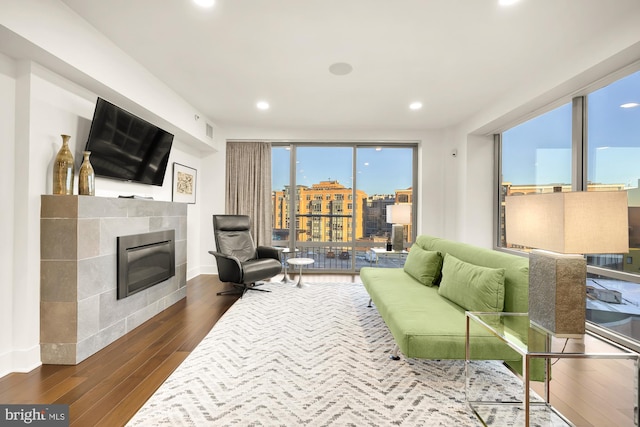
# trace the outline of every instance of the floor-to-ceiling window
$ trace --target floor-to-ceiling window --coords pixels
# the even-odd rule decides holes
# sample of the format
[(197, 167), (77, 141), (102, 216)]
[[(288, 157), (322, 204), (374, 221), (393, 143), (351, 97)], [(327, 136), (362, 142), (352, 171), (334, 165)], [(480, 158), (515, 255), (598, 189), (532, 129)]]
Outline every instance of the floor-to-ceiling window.
[(499, 246), (506, 248), (504, 220), (504, 197), (512, 195), (522, 195), (544, 193), (556, 191), (571, 191), (572, 187), (572, 111), (570, 103), (561, 106), (527, 121), (502, 133), (501, 138), (501, 175), (500, 190), (501, 200), (499, 224)]
[(296, 158), (295, 165), (296, 202), (295, 211), (295, 245), (303, 250), (305, 256), (315, 258), (315, 268), (351, 270), (353, 265), (353, 240), (362, 237), (361, 215), (362, 211), (362, 201), (366, 195), (354, 191), (353, 159), (354, 155), (353, 148), (345, 146), (297, 146), (295, 154)]
[[(630, 339), (640, 348), (640, 70), (596, 90), (586, 92), (572, 102), (538, 116), (499, 135), (501, 181), (497, 184), (503, 201), (504, 195), (556, 191), (626, 191), (628, 196), (629, 230), (629, 254), (591, 254), (587, 256), (588, 272), (586, 302), (588, 320), (591, 325), (599, 326), (621, 337)], [(504, 229), (504, 210), (500, 209), (499, 229), (497, 235), (497, 246), (506, 248), (505, 237), (509, 231)]]
[[(413, 203), (416, 184), (416, 168), (417, 144), (342, 144), (274, 143), (272, 155), (273, 207), (273, 240), (275, 245), (295, 248), (297, 255), (312, 258), (316, 262), (308, 268), (329, 271), (357, 271), (360, 267), (374, 263), (381, 265), (397, 263), (399, 258), (387, 257), (380, 259), (370, 250), (374, 247), (384, 247), (390, 236), (392, 224), (387, 223), (386, 210), (388, 205), (403, 204), (410, 207), (412, 214), (417, 208)], [(415, 230), (413, 215), (403, 224), (404, 248), (410, 246), (413, 241)]]
[(290, 236), (290, 230), (289, 197), (291, 175), (290, 171), (291, 153), (291, 145), (272, 145), (272, 206), (273, 210), (272, 217), (272, 237), (273, 243), (277, 246), (287, 246)]
[(636, 72), (607, 86), (588, 94), (586, 98), (587, 127), (586, 131), (587, 179), (589, 190), (626, 191), (628, 196), (629, 230), (629, 254), (591, 255), (586, 258), (589, 266), (587, 285), (588, 294), (587, 305), (587, 318), (597, 324), (640, 341), (640, 269), (640, 72)]

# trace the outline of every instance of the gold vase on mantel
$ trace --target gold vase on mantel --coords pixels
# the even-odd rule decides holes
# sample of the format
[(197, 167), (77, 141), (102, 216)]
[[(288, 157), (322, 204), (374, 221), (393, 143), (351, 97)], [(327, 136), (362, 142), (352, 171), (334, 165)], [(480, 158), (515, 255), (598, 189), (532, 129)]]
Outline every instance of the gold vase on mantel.
[(70, 136), (68, 135), (61, 135), (63, 142), (62, 146), (56, 156), (53, 169), (53, 195), (73, 195), (74, 178), (75, 172), (73, 156), (69, 148), (68, 143)]
[(95, 174), (89, 159), (91, 152), (89, 151), (84, 151), (83, 154), (84, 158), (81, 166), (79, 172), (78, 191), (79, 195), (84, 195), (95, 196)]

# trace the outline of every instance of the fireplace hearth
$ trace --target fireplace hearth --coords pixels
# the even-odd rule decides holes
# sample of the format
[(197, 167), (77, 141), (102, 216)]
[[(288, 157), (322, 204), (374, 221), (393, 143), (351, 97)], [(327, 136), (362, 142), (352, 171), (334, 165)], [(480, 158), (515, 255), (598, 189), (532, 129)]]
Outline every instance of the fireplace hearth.
[(122, 299), (169, 279), (175, 275), (175, 230), (163, 230), (154, 232), (133, 235), (121, 236), (117, 237), (117, 298)]

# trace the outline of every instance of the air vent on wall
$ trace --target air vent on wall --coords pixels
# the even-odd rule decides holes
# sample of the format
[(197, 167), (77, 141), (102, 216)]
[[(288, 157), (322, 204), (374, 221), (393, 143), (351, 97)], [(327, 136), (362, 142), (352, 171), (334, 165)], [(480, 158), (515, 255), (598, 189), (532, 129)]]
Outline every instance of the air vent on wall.
[(213, 126), (208, 123), (206, 123), (206, 136), (210, 138), (211, 139), (213, 139)]

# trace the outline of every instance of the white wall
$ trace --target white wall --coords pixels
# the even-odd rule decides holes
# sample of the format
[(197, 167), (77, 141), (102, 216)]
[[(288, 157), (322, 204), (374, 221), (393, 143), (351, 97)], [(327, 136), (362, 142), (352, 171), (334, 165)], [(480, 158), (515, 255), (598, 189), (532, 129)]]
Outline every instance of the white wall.
[[(0, 247), (0, 325), (4, 326), (0, 328), (0, 375), (2, 375), (2, 367), (13, 366), (13, 329), (5, 326), (13, 324), (14, 309), (13, 304), (13, 286), (14, 282), (13, 271), (14, 221), (13, 203), (9, 203), (0, 212), (0, 235), (3, 243)], [(16, 88), (15, 71), (15, 63), (4, 55), (0, 54), (0, 138), (3, 154), (0, 158), (0, 176), (2, 201), (12, 201), (14, 197), (14, 171), (15, 147), (13, 142), (15, 138), (15, 94)]]
[(199, 233), (201, 246), (199, 252), (201, 256), (199, 266), (199, 274), (217, 274), (217, 268), (215, 262), (214, 257), (207, 252), (215, 249), (212, 220), (212, 214), (225, 214), (225, 149), (220, 152), (208, 155), (201, 160), (201, 168), (199, 173), (201, 182), (206, 182), (201, 191), (201, 198), (200, 215), (198, 226), (193, 228)]
[(459, 219), (458, 224), (459, 235), (465, 236), (466, 242), (476, 245), (491, 248), (494, 240), (494, 189), (494, 145), (492, 136), (474, 135), (469, 135), (465, 152), (464, 162), (462, 166), (461, 176), (460, 203), (458, 214)]
[(33, 217), (39, 213), (30, 211), (35, 195), (31, 193), (33, 179), (30, 161), (31, 149), (29, 142), (30, 122), (29, 122), (31, 99), (30, 100), (31, 80), (28, 64), (18, 63), (16, 66), (15, 119), (14, 154), (14, 212), (13, 230), (14, 236), (12, 251), (6, 255), (12, 262), (13, 285), (12, 296), (13, 315), (7, 328), (11, 329), (12, 338), (10, 351), (7, 358), (13, 368), (31, 369), (39, 363), (39, 281), (37, 277), (39, 273), (39, 264), (34, 261), (39, 259), (39, 251), (33, 243), (39, 230), (39, 224), (35, 223)]
[[(441, 183), (443, 189), (444, 199), (441, 204), (444, 214), (443, 237), (454, 240), (458, 238), (459, 211), (458, 206), (462, 203), (461, 198), (458, 193), (464, 170), (464, 166), (467, 157), (466, 152), (466, 145), (460, 143), (450, 129), (444, 132), (442, 147), (443, 155), (443, 161), (445, 172), (445, 178)], [(454, 149), (457, 155), (454, 158), (451, 154)]]

